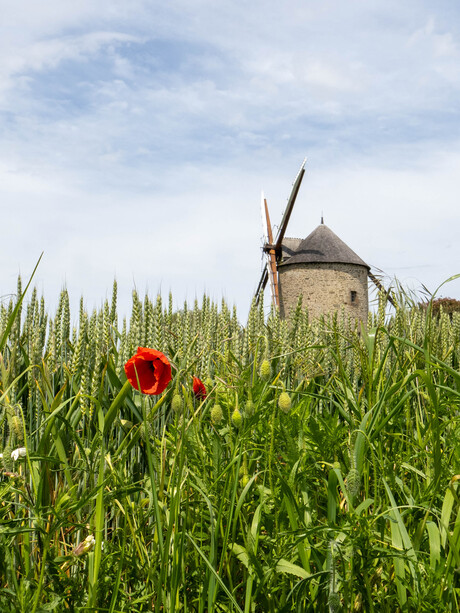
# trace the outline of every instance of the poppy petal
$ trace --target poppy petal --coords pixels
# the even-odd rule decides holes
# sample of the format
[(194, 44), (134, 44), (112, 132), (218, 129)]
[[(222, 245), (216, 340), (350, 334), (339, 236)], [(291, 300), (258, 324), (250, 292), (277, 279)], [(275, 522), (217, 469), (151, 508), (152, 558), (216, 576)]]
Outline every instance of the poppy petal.
[(125, 363), (125, 372), (128, 380), (135, 389), (147, 394), (160, 394), (167, 386), (171, 380), (171, 366), (166, 356), (162, 353), (156, 350), (142, 347), (138, 347), (138, 352)]
[(207, 396), (207, 392), (205, 387), (203, 383), (199, 378), (194, 376), (193, 379), (193, 391), (195, 396), (200, 400), (204, 400)]

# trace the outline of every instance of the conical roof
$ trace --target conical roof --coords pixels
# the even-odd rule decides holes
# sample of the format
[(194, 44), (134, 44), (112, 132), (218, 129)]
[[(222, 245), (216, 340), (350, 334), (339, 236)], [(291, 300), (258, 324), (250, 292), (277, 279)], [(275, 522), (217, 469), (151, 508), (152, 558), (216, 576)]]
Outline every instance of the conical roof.
[(363, 266), (369, 269), (370, 267), (352, 250), (329, 228), (325, 225), (321, 224), (308, 236), (302, 241), (292, 256), (280, 263), (279, 266), (283, 266), (302, 263), (336, 263), (353, 264)]

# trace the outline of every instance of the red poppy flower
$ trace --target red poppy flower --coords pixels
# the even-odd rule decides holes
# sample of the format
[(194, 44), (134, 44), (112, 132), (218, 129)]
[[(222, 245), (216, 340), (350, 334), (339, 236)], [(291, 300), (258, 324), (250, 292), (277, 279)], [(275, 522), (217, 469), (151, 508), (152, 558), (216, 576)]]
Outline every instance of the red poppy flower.
[(137, 353), (127, 361), (124, 367), (126, 375), (129, 381), (134, 388), (146, 394), (160, 394), (168, 385), (171, 380), (171, 366), (165, 355), (159, 351), (148, 348), (138, 347)]
[(193, 379), (193, 392), (196, 398), (200, 400), (204, 400), (206, 398), (207, 394), (205, 386), (202, 381), (198, 378), (194, 376)]

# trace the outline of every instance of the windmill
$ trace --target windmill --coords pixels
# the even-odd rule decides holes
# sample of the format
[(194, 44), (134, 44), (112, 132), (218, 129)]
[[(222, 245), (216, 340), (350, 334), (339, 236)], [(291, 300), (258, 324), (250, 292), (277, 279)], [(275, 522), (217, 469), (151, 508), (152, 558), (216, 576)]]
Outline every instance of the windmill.
[(379, 279), (371, 272), (369, 266), (321, 221), (321, 225), (304, 240), (297, 239), (294, 249), (286, 249), (288, 242), (296, 239), (284, 239), (287, 227), (305, 172), (305, 158), (295, 179), (275, 240), (274, 238), (266, 199), (262, 193), (261, 210), (264, 236), (263, 249), (264, 268), (255, 295), (256, 305), (269, 281), (273, 305), (281, 310), (282, 317), (297, 301), (299, 294), (304, 294), (305, 303), (314, 314), (344, 308), (353, 316), (363, 320), (367, 318), (368, 306), (368, 278), (381, 290), (387, 294), (390, 304), (396, 306), (390, 290), (386, 291)]
[(273, 239), (273, 234), (269, 215), (267, 202), (262, 192), (261, 203), (261, 209), (263, 228), (264, 233), (263, 256), (266, 261), (255, 295), (256, 303), (258, 303), (269, 279), (272, 301), (275, 307), (279, 308), (280, 304), (279, 295), (279, 288), (277, 264), (281, 257), (281, 248), (291, 214), (298, 194), (305, 171), (306, 158), (305, 158), (294, 181), (291, 193), (278, 230), (275, 241)]

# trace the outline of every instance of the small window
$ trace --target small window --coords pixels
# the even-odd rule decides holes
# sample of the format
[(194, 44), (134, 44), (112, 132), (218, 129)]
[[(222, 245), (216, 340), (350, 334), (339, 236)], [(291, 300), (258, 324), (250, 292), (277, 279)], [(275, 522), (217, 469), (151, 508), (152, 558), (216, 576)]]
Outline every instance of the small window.
[(357, 300), (357, 292), (355, 291), (351, 291), (350, 293), (351, 303), (355, 303)]

